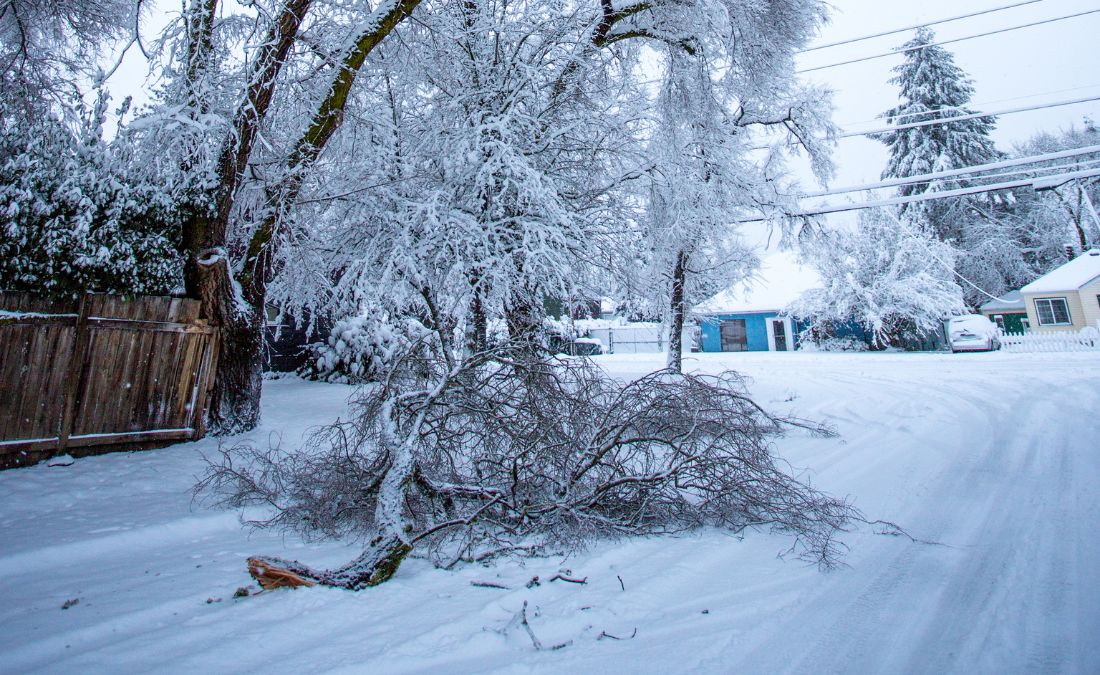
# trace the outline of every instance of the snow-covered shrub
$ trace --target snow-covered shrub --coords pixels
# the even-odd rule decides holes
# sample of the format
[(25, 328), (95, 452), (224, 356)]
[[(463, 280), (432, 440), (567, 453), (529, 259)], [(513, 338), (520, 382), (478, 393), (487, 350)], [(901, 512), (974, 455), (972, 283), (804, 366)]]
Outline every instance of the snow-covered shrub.
[(599, 340), (586, 337), (586, 331), (570, 320), (561, 320), (548, 317), (544, 320), (543, 327), (546, 344), (550, 352), (554, 354), (583, 355), (597, 355), (603, 353), (603, 345)]
[(397, 348), (403, 348), (407, 343), (390, 324), (373, 316), (357, 316), (336, 321), (325, 341), (309, 345), (310, 360), (300, 373), (303, 377), (331, 382), (350, 383), (361, 383), (374, 381), (385, 372)]
[(843, 337), (827, 337), (816, 340), (810, 339), (803, 342), (804, 348), (808, 351), (839, 352), (859, 352), (868, 350), (869, 346), (865, 341), (853, 336), (845, 336)]
[(0, 106), (0, 288), (31, 291), (66, 298), (90, 291), (130, 294), (165, 294), (182, 285), (182, 264), (176, 247), (179, 234), (178, 216), (174, 204), (159, 187), (135, 173), (133, 147), (121, 140), (110, 146), (100, 136), (106, 100), (101, 99), (94, 110), (83, 116), (75, 133), (60, 119), (52, 116), (33, 121)]
[(811, 328), (826, 336), (832, 335), (831, 326), (856, 322), (871, 336), (875, 347), (895, 346), (940, 330), (943, 317), (965, 313), (962, 291), (954, 276), (956, 252), (949, 244), (939, 241), (907, 218), (900, 218), (884, 209), (862, 211), (858, 229), (853, 232), (823, 232), (802, 244), (803, 254), (820, 274), (822, 287), (808, 291), (786, 309), (790, 315), (809, 321)]

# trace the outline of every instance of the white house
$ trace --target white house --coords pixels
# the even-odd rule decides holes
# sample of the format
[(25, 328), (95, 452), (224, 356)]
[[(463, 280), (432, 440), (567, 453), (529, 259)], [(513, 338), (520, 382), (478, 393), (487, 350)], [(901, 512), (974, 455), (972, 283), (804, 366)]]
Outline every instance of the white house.
[(1032, 330), (1041, 331), (1078, 330), (1090, 326), (1096, 326), (1100, 320), (1100, 249), (1092, 249), (1023, 287), (1021, 291), (1025, 301), (1029, 324)]

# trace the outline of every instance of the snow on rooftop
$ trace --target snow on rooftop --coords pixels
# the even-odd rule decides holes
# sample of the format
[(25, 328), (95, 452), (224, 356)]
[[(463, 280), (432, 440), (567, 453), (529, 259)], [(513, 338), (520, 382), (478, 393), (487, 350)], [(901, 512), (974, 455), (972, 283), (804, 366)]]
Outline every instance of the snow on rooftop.
[(1026, 307), (1021, 291), (1016, 290), (1003, 294), (1001, 298), (996, 300), (991, 300), (983, 304), (980, 309), (984, 311), (988, 311), (992, 312), (1017, 310), (1023, 312)]
[(1020, 292), (1027, 294), (1061, 292), (1079, 289), (1100, 276), (1100, 249), (1092, 249), (1023, 287)]
[(695, 307), (695, 311), (702, 314), (777, 311), (781, 311), (807, 290), (821, 286), (820, 276), (810, 267), (799, 263), (794, 252), (780, 252), (764, 256), (760, 271), (746, 282), (737, 284)]

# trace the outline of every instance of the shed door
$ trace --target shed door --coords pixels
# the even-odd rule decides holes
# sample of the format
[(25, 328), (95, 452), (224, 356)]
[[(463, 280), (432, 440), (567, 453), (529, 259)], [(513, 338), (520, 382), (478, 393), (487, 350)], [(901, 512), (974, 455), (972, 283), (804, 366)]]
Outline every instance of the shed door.
[(773, 330), (775, 351), (787, 351), (786, 322), (782, 319), (773, 321)]
[(747, 351), (748, 345), (746, 321), (742, 319), (736, 319), (734, 320), (725, 320), (720, 322), (721, 351), (725, 352), (732, 352)]

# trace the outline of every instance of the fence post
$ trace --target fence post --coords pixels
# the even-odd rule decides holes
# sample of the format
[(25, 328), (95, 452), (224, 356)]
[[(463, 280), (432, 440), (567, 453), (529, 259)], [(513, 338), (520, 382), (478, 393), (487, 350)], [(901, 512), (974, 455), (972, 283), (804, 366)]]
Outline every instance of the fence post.
[(73, 429), (76, 410), (76, 403), (83, 367), (87, 357), (88, 332), (86, 324), (90, 305), (89, 301), (90, 293), (85, 293), (80, 300), (75, 329), (72, 354), (68, 365), (64, 387), (64, 401), (62, 411), (61, 427), (58, 439), (58, 452), (64, 452), (66, 448)]

